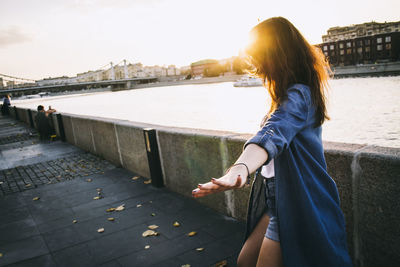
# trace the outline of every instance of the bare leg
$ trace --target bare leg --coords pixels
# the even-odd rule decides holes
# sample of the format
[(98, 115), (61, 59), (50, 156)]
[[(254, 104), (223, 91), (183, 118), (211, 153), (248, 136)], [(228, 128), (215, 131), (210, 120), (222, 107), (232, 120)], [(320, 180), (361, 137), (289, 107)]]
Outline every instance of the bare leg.
[(259, 257), (258, 258), (257, 267), (279, 267), (283, 266), (282, 256), (281, 251), (280, 242), (277, 242), (268, 238), (264, 237), (260, 251)]
[(269, 223), (269, 217), (265, 214), (260, 220), (254, 230), (250, 235), (243, 246), (239, 255), (237, 262), (238, 267), (249, 267), (256, 266), (257, 262), (260, 252), (266, 230)]

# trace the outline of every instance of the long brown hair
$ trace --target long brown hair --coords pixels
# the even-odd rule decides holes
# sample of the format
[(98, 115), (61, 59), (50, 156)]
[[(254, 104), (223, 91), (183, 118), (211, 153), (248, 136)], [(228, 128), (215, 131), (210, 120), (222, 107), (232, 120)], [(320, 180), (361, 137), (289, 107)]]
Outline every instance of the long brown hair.
[(322, 125), (325, 119), (329, 119), (326, 108), (326, 102), (325, 91), (330, 73), (330, 67), (321, 50), (315, 46), (311, 46), (294, 25), (286, 19), (282, 17), (273, 17), (262, 22), (255, 26), (251, 31), (252, 41), (246, 50), (249, 61), (254, 68), (250, 72), (261, 78), (271, 97), (272, 101), (270, 110), (263, 122), (263, 124), (268, 117), (287, 97), (287, 90), (290, 85), (297, 83), (305, 84), (310, 87), (313, 104), (316, 108), (316, 126)]

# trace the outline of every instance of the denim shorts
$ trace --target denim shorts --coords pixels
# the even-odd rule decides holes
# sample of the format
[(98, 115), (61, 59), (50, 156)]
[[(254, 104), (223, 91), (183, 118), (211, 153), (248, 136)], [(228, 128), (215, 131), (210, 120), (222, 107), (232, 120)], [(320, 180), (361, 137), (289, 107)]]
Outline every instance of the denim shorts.
[(266, 213), (269, 217), (269, 224), (266, 231), (265, 237), (275, 241), (280, 242), (279, 235), (278, 223), (278, 219), (276, 209), (275, 188), (275, 179), (274, 177), (272, 178), (264, 178), (265, 191), (266, 197)]

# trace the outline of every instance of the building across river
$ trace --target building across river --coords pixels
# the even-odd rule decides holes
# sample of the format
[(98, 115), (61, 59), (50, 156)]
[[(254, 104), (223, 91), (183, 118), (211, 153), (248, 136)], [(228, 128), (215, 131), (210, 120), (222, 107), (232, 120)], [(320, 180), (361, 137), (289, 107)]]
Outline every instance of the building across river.
[(327, 34), (322, 36), (323, 43), (318, 45), (328, 59), (331, 65), (336, 66), (342, 66), (363, 64), (380, 63), (400, 61), (400, 21), (396, 22), (384, 22), (386, 23), (371, 22), (341, 27), (333, 27), (327, 30)]

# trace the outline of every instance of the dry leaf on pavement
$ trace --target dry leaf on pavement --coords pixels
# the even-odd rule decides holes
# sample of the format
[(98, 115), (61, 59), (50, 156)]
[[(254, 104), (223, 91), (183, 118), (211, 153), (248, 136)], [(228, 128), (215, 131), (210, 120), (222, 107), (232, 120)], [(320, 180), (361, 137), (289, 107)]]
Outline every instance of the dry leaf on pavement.
[(112, 212), (116, 210), (115, 208), (109, 208), (105, 211), (108, 212)]
[[(92, 182), (92, 179), (88, 178), (90, 179), (85, 180), (88, 182)], [(86, 174), (86, 176), (87, 176), (87, 175)]]
[(191, 237), (196, 235), (198, 233), (194, 231), (191, 232), (187, 234), (189, 235), (187, 236)]
[(116, 219), (112, 217), (110, 217), (106, 219), (109, 221), (114, 221)]
[(176, 222), (173, 223), (174, 228), (175, 227), (179, 227), (180, 225), (180, 223), (176, 221)]
[(146, 184), (150, 184), (152, 182), (151, 179), (147, 179), (149, 180), (146, 180), (142, 183)]
[(105, 229), (104, 228), (100, 228), (96, 231), (99, 233), (103, 233)]
[(148, 249), (150, 248), (150, 245), (147, 245), (143, 248)]
[(123, 204), (121, 205), (116, 208), (115, 207), (115, 211), (122, 211), (126, 208), (125, 207), (124, 208), (125, 204)]
[(148, 228), (152, 230), (154, 230), (158, 228), (160, 226), (154, 225), (149, 225)]
[(97, 200), (101, 199), (101, 196), (97, 196), (92, 198), (95, 200)]
[(140, 178), (140, 176), (135, 176), (132, 178), (132, 180), (136, 180)]
[(40, 197), (35, 197), (34, 196), (33, 201), (36, 201), (40, 199)]
[(142, 233), (143, 238), (144, 237), (157, 235), (156, 234), (156, 232), (152, 230), (146, 230), (146, 231)]
[(153, 217), (157, 215), (155, 213), (151, 213), (151, 217), (152, 215)]
[(142, 206), (143, 205), (139, 204), (136, 206), (138, 208)]
[(72, 223), (75, 223), (73, 224), (77, 223), (77, 220), (73, 220)]
[(215, 264), (215, 267), (223, 267), (227, 266), (227, 261), (225, 260), (222, 261)]
[(204, 250), (204, 248), (199, 247), (201, 248), (196, 248), (196, 251), (200, 252)]

